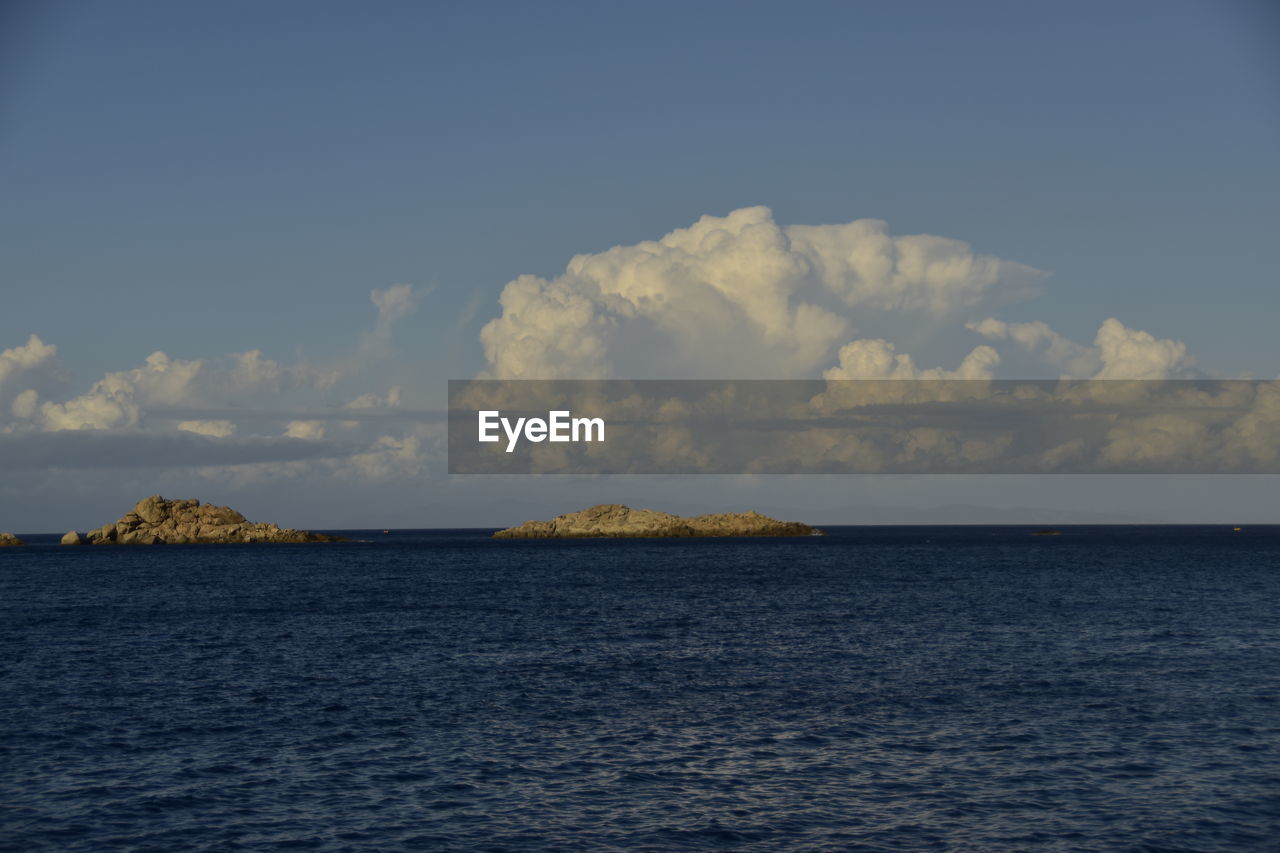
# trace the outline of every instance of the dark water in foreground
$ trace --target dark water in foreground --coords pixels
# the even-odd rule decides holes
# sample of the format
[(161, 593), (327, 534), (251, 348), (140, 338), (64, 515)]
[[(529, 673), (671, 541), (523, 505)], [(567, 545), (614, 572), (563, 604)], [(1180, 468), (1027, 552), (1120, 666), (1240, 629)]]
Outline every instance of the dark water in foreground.
[(1280, 850), (1280, 528), (1067, 528), (1061, 537), (1031, 537), (1027, 528), (837, 528), (825, 539), (497, 542), (468, 530), (375, 535), (367, 545), (0, 549), (0, 850), (312, 850)]

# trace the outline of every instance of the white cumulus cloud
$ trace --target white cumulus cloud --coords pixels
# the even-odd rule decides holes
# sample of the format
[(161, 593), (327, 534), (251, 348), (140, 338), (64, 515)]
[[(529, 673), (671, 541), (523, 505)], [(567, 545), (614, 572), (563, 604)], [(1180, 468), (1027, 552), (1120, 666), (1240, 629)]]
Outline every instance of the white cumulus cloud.
[(1148, 332), (1129, 328), (1116, 319), (1105, 320), (1093, 341), (1102, 362), (1102, 367), (1093, 379), (1128, 379), (1137, 380), (1179, 378), (1191, 375), (1195, 362), (1189, 356), (1184, 342), (1167, 339), (1157, 339)]
[(926, 235), (892, 236), (882, 220), (859, 220), (842, 225), (780, 226), (766, 207), (750, 207), (719, 217), (709, 216), (655, 240), (574, 257), (563, 274), (551, 279), (527, 275), (508, 283), (500, 298), (502, 313), (482, 328), (481, 339), (489, 365), (484, 375), (493, 378), (603, 378), (624, 372), (630, 378), (646, 376), (786, 378), (811, 375), (829, 364), (853, 331), (895, 312), (934, 321), (1028, 295), (1041, 274), (1029, 266), (977, 254), (964, 242)]
[(162, 351), (149, 355), (143, 366), (132, 370), (107, 373), (84, 394), (62, 403), (46, 402), (40, 407), (39, 416), (44, 428), (50, 431), (134, 427), (140, 424), (143, 404), (180, 404), (188, 401), (191, 385), (204, 367), (203, 360), (189, 361), (172, 359)]
[(56, 346), (46, 343), (37, 335), (31, 334), (26, 343), (0, 351), (0, 412), (16, 403), (20, 396), (24, 401), (18, 407), (24, 410), (30, 407), (31, 395), (25, 392), (31, 391), (36, 394), (56, 390), (62, 383), (61, 369), (58, 363)]
[(56, 346), (45, 344), (36, 334), (31, 334), (26, 344), (0, 351), (0, 384), (21, 371), (35, 368), (51, 361), (56, 355)]
[(1062, 378), (1142, 380), (1193, 378), (1199, 374), (1184, 342), (1170, 339), (1158, 339), (1148, 332), (1128, 327), (1116, 318), (1109, 318), (1102, 323), (1091, 346), (1069, 340), (1043, 322), (1007, 323), (994, 318), (988, 318), (982, 321), (968, 324), (968, 328), (991, 340), (1008, 340), (1036, 355), (1059, 371)]

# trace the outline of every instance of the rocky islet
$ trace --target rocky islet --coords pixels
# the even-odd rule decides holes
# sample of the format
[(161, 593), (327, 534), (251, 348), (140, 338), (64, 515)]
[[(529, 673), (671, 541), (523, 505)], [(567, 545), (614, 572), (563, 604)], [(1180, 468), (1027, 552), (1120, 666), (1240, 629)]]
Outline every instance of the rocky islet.
[(95, 544), (143, 545), (164, 544), (300, 543), (346, 541), (340, 537), (289, 528), (282, 528), (273, 523), (250, 522), (240, 513), (228, 507), (204, 504), (194, 499), (169, 500), (157, 495), (138, 502), (133, 509), (116, 521), (90, 531), (83, 538), (75, 531), (68, 532), (62, 539), (63, 545)]
[(651, 538), (821, 535), (822, 531), (804, 523), (781, 521), (756, 512), (708, 514), (688, 517), (647, 509), (635, 509), (619, 504), (602, 504), (577, 512), (560, 515), (549, 521), (528, 521), (521, 525), (496, 532), (493, 537), (503, 539), (581, 538)]

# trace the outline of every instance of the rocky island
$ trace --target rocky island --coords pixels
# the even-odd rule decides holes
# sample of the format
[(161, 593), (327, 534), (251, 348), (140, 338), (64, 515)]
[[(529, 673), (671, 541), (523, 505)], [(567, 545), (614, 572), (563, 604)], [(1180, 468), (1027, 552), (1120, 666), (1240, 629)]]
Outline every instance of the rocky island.
[(347, 541), (339, 537), (280, 527), (276, 524), (248, 522), (242, 514), (230, 508), (204, 504), (195, 499), (167, 500), (157, 495), (138, 502), (133, 509), (115, 522), (106, 524), (82, 537), (75, 531), (68, 532), (62, 539), (63, 545), (96, 544), (144, 545), (163, 544), (297, 543)]
[(624, 505), (602, 504), (581, 511), (558, 516), (550, 521), (528, 521), (521, 525), (496, 532), (493, 538), (514, 539), (576, 538), (734, 537), (741, 536), (799, 536), (822, 535), (822, 531), (803, 523), (780, 521), (756, 512), (710, 514), (687, 517), (646, 509), (632, 509)]
[(0, 532), (0, 547), (7, 547), (20, 546), (25, 544), (23, 540), (22, 540), (12, 533)]

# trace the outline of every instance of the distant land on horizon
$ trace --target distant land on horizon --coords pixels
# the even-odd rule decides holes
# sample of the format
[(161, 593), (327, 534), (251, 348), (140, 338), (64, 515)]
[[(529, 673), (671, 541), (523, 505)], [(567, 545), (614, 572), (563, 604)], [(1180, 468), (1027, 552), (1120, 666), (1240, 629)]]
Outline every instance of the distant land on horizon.
[[(1072, 510), (1042, 507), (999, 507), (953, 503), (923, 508), (899, 506), (850, 506), (816, 511), (727, 500), (723, 503), (666, 501), (632, 501), (633, 508), (650, 509), (688, 516), (710, 513), (755, 511), (784, 521), (797, 521), (816, 526), (841, 526), (1030, 525), (1049, 527), (1069, 525), (1189, 525), (1240, 524), (1257, 525), (1280, 524), (1280, 519), (1195, 515), (1191, 509), (1173, 513), (1146, 514)], [(289, 525), (316, 531), (472, 529), (500, 529), (583, 509), (591, 503), (546, 506), (530, 502), (509, 500), (494, 503), (485, 518), (441, 519), (427, 511), (419, 523), (370, 523), (371, 519), (363, 518), (357, 524), (307, 523), (305, 519), (291, 519)], [(37, 532), (14, 529), (10, 531), (22, 537), (60, 535), (68, 529), (84, 529), (84, 525), (68, 524)], [(8, 530), (1, 520), (0, 530)]]

